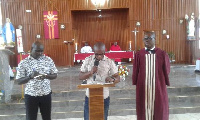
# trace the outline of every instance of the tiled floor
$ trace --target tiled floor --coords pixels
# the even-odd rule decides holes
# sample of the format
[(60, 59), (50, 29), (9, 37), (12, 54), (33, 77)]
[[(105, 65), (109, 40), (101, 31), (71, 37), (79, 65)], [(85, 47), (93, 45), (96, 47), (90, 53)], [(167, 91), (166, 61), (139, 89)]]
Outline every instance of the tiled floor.
[[(171, 114), (169, 120), (200, 120), (200, 113), (188, 113), (186, 114)], [(136, 120), (136, 116), (134, 115), (129, 115), (127, 116), (111, 116), (107, 119), (110, 120)], [(55, 120), (83, 120), (83, 118), (69, 118), (67, 119), (52, 119)]]
[[(171, 65), (171, 69), (169, 77), (170, 79), (170, 86), (167, 87), (185, 87), (200, 86), (200, 73), (198, 74), (197, 74), (194, 72), (195, 66), (185, 65)], [(59, 91), (59, 92), (62, 91), (77, 90), (77, 85), (81, 84), (83, 82), (81, 81), (80, 81), (78, 77), (80, 66), (80, 64), (70, 68), (64, 67), (58, 67), (59, 73), (58, 71), (58, 76), (56, 80), (52, 80), (51, 83), (51, 87), (54, 92)], [(132, 64), (128, 63), (130, 64), (124, 64), (127, 65), (129, 69), (130, 67), (130, 72), (125, 81), (122, 81), (116, 85), (118, 86), (112, 89), (123, 89), (132, 88), (136, 87), (132, 85)], [(13, 92), (13, 94), (21, 94), (21, 86), (19, 85), (14, 85)]]
[[(171, 72), (169, 76), (171, 85), (168, 87), (174, 88), (178, 87), (179, 88), (191, 87), (200, 86), (200, 73), (195, 73), (194, 70), (195, 66), (183, 65), (172, 65), (171, 68)], [(76, 91), (77, 89), (77, 85), (81, 84), (82, 81), (78, 80), (78, 76), (80, 67), (80, 65), (75, 65), (77, 66), (69, 68), (65, 67), (59, 67), (58, 70), (59, 70), (58, 77), (56, 80), (52, 80), (51, 83), (52, 90), (55, 92), (66, 91)], [(170, 114), (170, 120), (200, 120), (200, 112), (198, 113), (197, 111), (197, 113), (177, 114)], [(134, 88), (136, 87), (132, 85), (132, 73), (130, 73), (129, 76), (127, 76), (125, 81), (120, 81), (122, 82), (118, 83), (116, 87), (110, 89), (125, 89)], [(129, 115), (127, 116), (109, 116), (109, 119), (107, 120), (136, 120), (136, 116), (134, 115)], [(15, 84), (13, 94), (20, 94), (21, 92), (21, 86)], [(65, 119), (56, 119), (59, 120), (83, 120), (83, 118), (67, 118)], [(132, 64), (126, 64), (130, 69), (131, 72), (132, 70)]]
[[(196, 86), (200, 86), (200, 74), (195, 73), (194, 70), (195, 67), (194, 66), (186, 65), (172, 65), (171, 68), (171, 72), (169, 76), (170, 77), (170, 81), (171, 85), (168, 87), (181, 87)], [(169, 120), (200, 120), (200, 113), (189, 113), (185, 114), (170, 114), (170, 116)], [(125, 89), (128, 88), (134, 87), (131, 83), (131, 75), (133, 73), (130, 73), (130, 75), (127, 77), (125, 82), (122, 82), (117, 85), (117, 87)], [(127, 116), (109, 116), (109, 119), (107, 120), (136, 120), (136, 116), (134, 115), (129, 115)], [(69, 118), (67, 119), (62, 119), (65, 120), (83, 120), (83, 118)], [(75, 82), (76, 80), (76, 84), (78, 84), (77, 79), (70, 75), (70, 79), (74, 79), (75, 80), (70, 82)], [(68, 86), (68, 89), (75, 89), (76, 86), (71, 85), (70, 88)], [(127, 65), (132, 71), (132, 65), (130, 64)], [(68, 68), (70, 69), (64, 69), (68, 71), (69, 70), (73, 68)], [(74, 72), (72, 71), (71, 71), (69, 72)], [(75, 69), (74, 67), (73, 69)], [(78, 67), (77, 68), (78, 70)]]

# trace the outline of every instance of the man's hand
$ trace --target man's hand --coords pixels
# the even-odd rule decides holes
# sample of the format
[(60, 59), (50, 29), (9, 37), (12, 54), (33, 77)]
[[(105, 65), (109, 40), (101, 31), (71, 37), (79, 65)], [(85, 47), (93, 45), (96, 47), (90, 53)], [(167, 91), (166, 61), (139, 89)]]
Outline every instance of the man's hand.
[(93, 66), (91, 70), (92, 75), (93, 74), (97, 72), (98, 68), (97, 66)]
[(97, 66), (93, 66), (91, 70), (87, 72), (80, 72), (79, 76), (79, 80), (85, 80), (92, 76), (93, 74), (97, 72), (98, 68)]
[(114, 79), (109, 76), (110, 77), (106, 77), (105, 81), (106, 83), (110, 83), (115, 81), (115, 79)]
[(33, 77), (38, 80), (43, 80), (47, 78), (47, 74), (38, 74), (40, 75)]
[(34, 79), (42, 80), (46, 79), (47, 74), (46, 76), (46, 74), (41, 74), (38, 72), (36, 71), (32, 71), (34, 72), (30, 75), (30, 79), (36, 78)]
[(35, 71), (34, 70), (30, 76), (29, 75), (30, 79), (33, 79), (34, 77), (39, 75), (39, 72)]

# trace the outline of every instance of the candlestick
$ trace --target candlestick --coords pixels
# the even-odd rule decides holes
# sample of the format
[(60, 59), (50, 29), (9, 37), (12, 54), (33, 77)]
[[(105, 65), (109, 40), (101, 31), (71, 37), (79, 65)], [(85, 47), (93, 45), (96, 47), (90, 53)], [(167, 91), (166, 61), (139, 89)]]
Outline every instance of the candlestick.
[(78, 51), (78, 46), (76, 42), (75, 44), (75, 48), (76, 54)]
[(129, 50), (131, 50), (131, 40), (129, 43)]

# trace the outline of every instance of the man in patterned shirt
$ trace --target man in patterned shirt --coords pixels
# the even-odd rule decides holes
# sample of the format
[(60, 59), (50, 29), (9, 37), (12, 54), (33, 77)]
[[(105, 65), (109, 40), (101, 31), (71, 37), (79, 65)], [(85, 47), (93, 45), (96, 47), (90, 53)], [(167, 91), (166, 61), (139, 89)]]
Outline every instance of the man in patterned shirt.
[(57, 70), (53, 61), (51, 58), (43, 55), (44, 48), (43, 44), (38, 41), (37, 41), (32, 44), (31, 50), (31, 54), (26, 58), (20, 62), (18, 66), (16, 78), (19, 85), (24, 84), (26, 84), (25, 91), (25, 96), (26, 116), (26, 120), (36, 120), (37, 118), (38, 106), (40, 110), (43, 120), (50, 120), (51, 118), (51, 93), (50, 80), (56, 79), (57, 75)]
[[(107, 82), (110, 82), (117, 83), (120, 81), (118, 73), (118, 69), (114, 62), (112, 60), (105, 56), (105, 46), (103, 43), (99, 42), (94, 45), (94, 55), (92, 55), (86, 58), (82, 65), (80, 69), (81, 71), (79, 77), (80, 80), (87, 80), (87, 84), (99, 84), (97, 83), (103, 84)], [(104, 87), (104, 92), (103, 90), (104, 96), (104, 120), (107, 120), (109, 105), (110, 98), (109, 95), (109, 89), (106, 87)], [(88, 103), (89, 93), (89, 89), (87, 89), (86, 92), (85, 102), (84, 109), (84, 120), (89, 120), (89, 108)], [(98, 64), (95, 65), (95, 64), (98, 60)]]

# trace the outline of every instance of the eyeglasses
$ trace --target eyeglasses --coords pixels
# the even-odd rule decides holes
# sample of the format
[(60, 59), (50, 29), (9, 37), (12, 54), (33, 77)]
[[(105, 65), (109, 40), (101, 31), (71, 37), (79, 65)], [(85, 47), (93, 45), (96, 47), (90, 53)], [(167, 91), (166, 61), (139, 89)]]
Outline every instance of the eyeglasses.
[(43, 52), (43, 50), (35, 50), (35, 52)]
[(147, 37), (143, 39), (146, 40), (150, 40), (155, 39), (151, 37)]
[(95, 56), (103, 56), (105, 54), (103, 53), (101, 54), (95, 53)]

